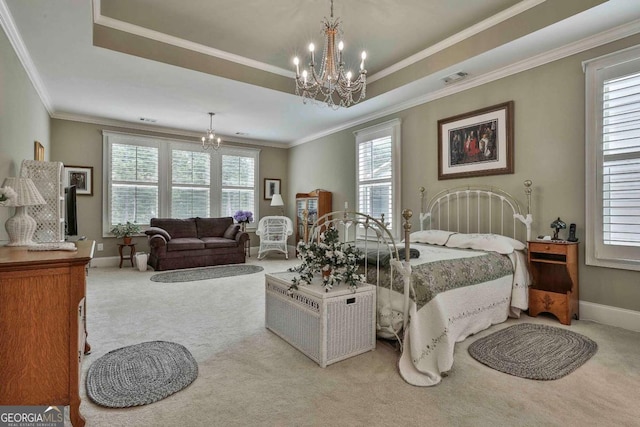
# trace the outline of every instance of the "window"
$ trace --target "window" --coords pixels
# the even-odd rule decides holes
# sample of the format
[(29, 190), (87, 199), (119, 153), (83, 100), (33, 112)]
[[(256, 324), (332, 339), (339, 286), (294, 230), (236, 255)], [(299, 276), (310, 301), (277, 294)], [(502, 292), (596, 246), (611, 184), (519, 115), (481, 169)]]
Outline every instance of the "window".
[(587, 142), (586, 146), (587, 222), (586, 263), (592, 265), (635, 270), (640, 270), (640, 48), (634, 48), (585, 62), (586, 82), (586, 130)]
[(172, 169), (171, 204), (171, 217), (176, 218), (205, 217), (210, 217), (211, 193), (211, 156), (209, 152), (199, 152), (173, 149), (172, 154)]
[(248, 210), (254, 212), (253, 206), (256, 197), (255, 190), (256, 186), (255, 182), (255, 167), (256, 159), (245, 155), (241, 153), (231, 153), (222, 155), (222, 211), (225, 216), (231, 216), (238, 210)]
[(115, 133), (104, 131), (104, 168), (106, 177), (103, 194), (104, 211), (103, 224), (103, 235), (107, 236), (113, 225), (129, 221), (141, 225), (148, 225), (153, 217), (188, 218), (193, 217), (231, 216), (238, 210), (250, 210), (257, 216), (257, 184), (259, 150), (234, 147), (223, 147), (216, 152), (202, 151), (199, 145), (180, 141)]
[(383, 213), (389, 229), (394, 238), (398, 238), (401, 230), (400, 199), (400, 119), (391, 121), (355, 132), (356, 138), (356, 160), (357, 186), (356, 191), (358, 211), (379, 219)]

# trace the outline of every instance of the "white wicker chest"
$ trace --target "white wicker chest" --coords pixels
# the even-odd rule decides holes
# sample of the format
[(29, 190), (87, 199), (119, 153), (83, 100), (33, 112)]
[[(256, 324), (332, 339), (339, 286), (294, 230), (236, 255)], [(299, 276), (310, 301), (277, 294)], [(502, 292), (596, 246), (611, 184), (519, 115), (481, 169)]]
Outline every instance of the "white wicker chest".
[(376, 297), (375, 286), (361, 283), (354, 292), (343, 284), (325, 293), (320, 277), (310, 285), (300, 285), (298, 290), (289, 295), (288, 290), (296, 273), (283, 272), (265, 275), (266, 309), (266, 327), (323, 367), (350, 357), (375, 349), (376, 341), (376, 327), (375, 323)]

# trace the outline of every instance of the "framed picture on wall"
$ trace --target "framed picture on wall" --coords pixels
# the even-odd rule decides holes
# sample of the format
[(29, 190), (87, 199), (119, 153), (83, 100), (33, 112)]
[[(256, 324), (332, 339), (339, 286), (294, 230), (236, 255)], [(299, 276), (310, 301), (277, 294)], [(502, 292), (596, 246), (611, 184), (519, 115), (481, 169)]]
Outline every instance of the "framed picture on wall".
[(274, 194), (279, 194), (281, 193), (280, 189), (281, 181), (280, 179), (276, 179), (264, 178), (264, 200), (271, 200)]
[(79, 195), (93, 195), (93, 167), (75, 166), (65, 166), (64, 169), (65, 177), (65, 181), (64, 185), (67, 186), (76, 185), (76, 193)]
[(514, 173), (513, 160), (513, 112), (514, 102), (510, 101), (505, 103), (443, 119), (438, 121), (438, 180)]
[(43, 145), (38, 141), (34, 141), (34, 160), (39, 161), (44, 161), (45, 159), (45, 149)]

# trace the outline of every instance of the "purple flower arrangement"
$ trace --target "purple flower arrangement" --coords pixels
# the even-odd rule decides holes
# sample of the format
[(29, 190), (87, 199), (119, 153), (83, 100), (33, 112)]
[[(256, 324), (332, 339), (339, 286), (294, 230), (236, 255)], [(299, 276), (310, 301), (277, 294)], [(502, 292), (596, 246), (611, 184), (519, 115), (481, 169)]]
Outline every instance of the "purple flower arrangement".
[(253, 222), (253, 212), (249, 211), (238, 210), (233, 216), (234, 219), (239, 223), (246, 223)]

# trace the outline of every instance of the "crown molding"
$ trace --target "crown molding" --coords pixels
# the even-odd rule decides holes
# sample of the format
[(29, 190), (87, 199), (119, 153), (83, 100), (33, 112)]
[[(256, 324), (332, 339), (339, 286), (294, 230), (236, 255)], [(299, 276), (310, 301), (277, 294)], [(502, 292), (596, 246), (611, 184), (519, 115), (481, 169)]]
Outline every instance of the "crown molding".
[(103, 26), (160, 42), (229, 61), (264, 71), (290, 78), (295, 78), (295, 72), (287, 70), (268, 64), (207, 46), (136, 25), (105, 16), (101, 15), (100, 8), (101, 0), (93, 0), (93, 23)]
[(291, 147), (300, 145), (367, 122), (445, 97), (531, 69), (621, 39), (636, 34), (640, 33), (640, 20), (636, 20), (629, 23), (604, 31), (600, 33), (526, 59), (480, 76), (471, 77), (437, 91), (428, 93), (385, 109), (313, 135), (294, 141), (288, 145)]
[[(199, 133), (182, 129), (164, 127), (140, 124), (129, 122), (84, 115), (67, 113), (53, 113), (50, 118), (54, 119), (65, 120), (110, 127), (147, 132), (151, 132), (157, 134), (171, 135), (186, 138), (195, 138), (191, 142), (199, 144), (203, 133)], [(239, 144), (247, 144), (266, 147), (279, 148), (288, 148), (287, 143), (279, 143), (232, 136), (219, 135), (224, 142), (229, 142)]]
[(367, 79), (370, 83), (392, 74), (400, 70), (459, 43), (477, 34), (545, 2), (547, 0), (525, 0), (484, 20), (462, 31), (403, 60), (374, 74)]
[(19, 33), (12, 16), (6, 4), (5, 0), (0, 0), (0, 25), (5, 32), (11, 44), (23, 67), (49, 115), (51, 115), (53, 110), (49, 96), (44, 84)]

